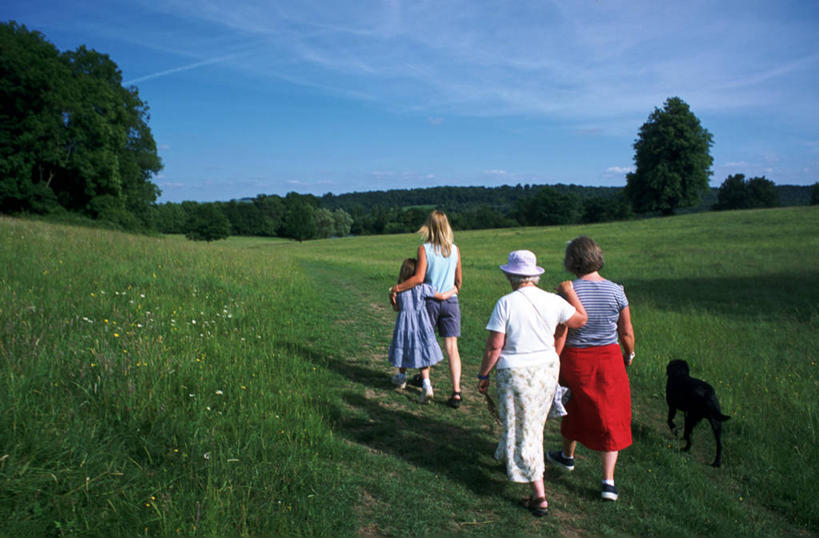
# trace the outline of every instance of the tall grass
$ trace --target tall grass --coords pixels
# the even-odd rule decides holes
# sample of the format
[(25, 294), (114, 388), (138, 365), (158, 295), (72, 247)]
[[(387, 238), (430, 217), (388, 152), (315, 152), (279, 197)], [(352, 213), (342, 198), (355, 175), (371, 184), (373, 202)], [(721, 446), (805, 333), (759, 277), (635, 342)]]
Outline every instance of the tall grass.
[[(456, 235), (464, 266), (462, 355), (465, 405), (455, 412), (444, 405), (450, 387), (445, 365), (434, 369), (435, 403), (417, 406), (410, 391), (392, 391), (386, 356), (394, 315), (386, 305), (386, 290), (395, 280), (401, 260), (416, 251), (418, 239), (410, 235), (352, 238), (304, 243), (243, 239), (207, 244), (0, 218), (0, 464), (0, 532), (16, 535), (225, 534), (525, 534), (544, 532), (607, 534), (756, 534), (816, 532), (819, 517), (812, 493), (818, 478), (816, 337), (819, 307), (819, 214), (814, 207), (697, 215), (602, 225), (465, 232)], [(593, 236), (606, 252), (605, 276), (624, 284), (633, 310), (638, 355), (630, 372), (634, 405), (634, 445), (622, 453), (616, 477), (622, 500), (609, 506), (599, 503), (599, 459), (581, 448), (576, 472), (565, 476), (548, 468), (546, 477), (552, 517), (536, 521), (514, 503), (521, 492), (490, 457), (499, 432), (474, 388), (489, 312), (508, 286), (496, 268), (513, 248), (532, 248), (547, 271), (540, 285), (548, 289), (569, 276), (559, 269), (565, 242), (582, 233)], [(664, 367), (670, 358), (687, 359), (694, 375), (715, 385), (726, 414), (724, 467), (712, 470), (713, 440), (705, 424), (696, 429), (692, 453), (684, 454), (665, 426)], [(546, 447), (559, 445), (559, 428), (548, 423)]]

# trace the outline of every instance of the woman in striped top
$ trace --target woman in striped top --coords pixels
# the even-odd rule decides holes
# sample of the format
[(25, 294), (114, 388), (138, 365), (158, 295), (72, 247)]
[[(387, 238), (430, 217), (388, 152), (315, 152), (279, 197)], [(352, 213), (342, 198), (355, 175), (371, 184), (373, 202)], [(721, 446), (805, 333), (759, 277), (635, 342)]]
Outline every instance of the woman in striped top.
[(633, 362), (635, 341), (628, 302), (623, 287), (602, 277), (598, 272), (603, 266), (603, 254), (599, 246), (589, 237), (580, 236), (568, 244), (564, 260), (564, 268), (578, 277), (572, 284), (588, 315), (588, 323), (579, 329), (562, 329), (565, 346), (561, 353), (560, 383), (572, 391), (561, 425), (563, 440), (562, 450), (548, 451), (547, 460), (569, 471), (574, 470), (574, 452), (578, 441), (586, 447), (601, 453), (603, 477), (601, 496), (604, 500), (617, 500), (617, 491), (614, 485), (614, 471), (619, 451), (631, 445), (631, 405), (629, 381), (625, 368)]

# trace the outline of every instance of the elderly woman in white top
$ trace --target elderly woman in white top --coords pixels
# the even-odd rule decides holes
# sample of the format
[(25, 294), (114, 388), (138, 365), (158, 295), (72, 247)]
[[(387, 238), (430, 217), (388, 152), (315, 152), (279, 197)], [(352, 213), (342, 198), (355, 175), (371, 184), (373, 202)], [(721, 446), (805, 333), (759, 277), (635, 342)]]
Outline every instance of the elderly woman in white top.
[(524, 500), (524, 506), (537, 516), (545, 515), (548, 511), (544, 487), (543, 430), (557, 384), (559, 369), (559, 358), (555, 348), (555, 330), (561, 323), (573, 329), (583, 326), (587, 320), (586, 311), (574, 291), (571, 281), (562, 282), (557, 290), (563, 297), (542, 290), (536, 286), (544, 269), (536, 265), (536, 255), (527, 249), (510, 252), (507, 264), (499, 266), (510, 282), (513, 291), (499, 299), (486, 326), (489, 333), (478, 378), (478, 391), (485, 394), (489, 385), (489, 375), (493, 368), (497, 369), (498, 408), (503, 427), (503, 433), (495, 453), (495, 458), (505, 462), (509, 479), (514, 482), (531, 484), (532, 494)]

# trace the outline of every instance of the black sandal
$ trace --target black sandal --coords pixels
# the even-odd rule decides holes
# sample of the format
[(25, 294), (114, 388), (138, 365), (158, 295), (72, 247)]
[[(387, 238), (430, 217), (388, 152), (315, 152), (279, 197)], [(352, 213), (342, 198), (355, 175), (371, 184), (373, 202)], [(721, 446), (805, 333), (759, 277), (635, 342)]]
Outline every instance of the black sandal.
[(533, 499), (530, 497), (526, 497), (521, 504), (531, 512), (533, 516), (538, 517), (544, 516), (548, 514), (548, 502), (546, 507), (539, 506), (546, 501), (545, 497), (540, 497)]
[(461, 397), (461, 393), (453, 391), (451, 396), (448, 401), (448, 405), (454, 409), (458, 409), (461, 405), (462, 401)]

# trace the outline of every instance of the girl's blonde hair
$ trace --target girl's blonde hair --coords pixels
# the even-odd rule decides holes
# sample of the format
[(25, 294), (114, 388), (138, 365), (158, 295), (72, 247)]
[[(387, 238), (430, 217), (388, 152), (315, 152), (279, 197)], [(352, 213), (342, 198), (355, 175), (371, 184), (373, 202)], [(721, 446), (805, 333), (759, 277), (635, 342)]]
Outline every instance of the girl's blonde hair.
[(399, 284), (407, 280), (415, 274), (417, 263), (417, 259), (413, 258), (408, 258), (403, 261), (399, 274), (398, 281)]
[(453, 240), (453, 232), (447, 218), (446, 214), (439, 210), (435, 210), (430, 213), (425, 222), (418, 231), (425, 241), (430, 243), (434, 246), (435, 250), (440, 251), (444, 257), (449, 257)]

